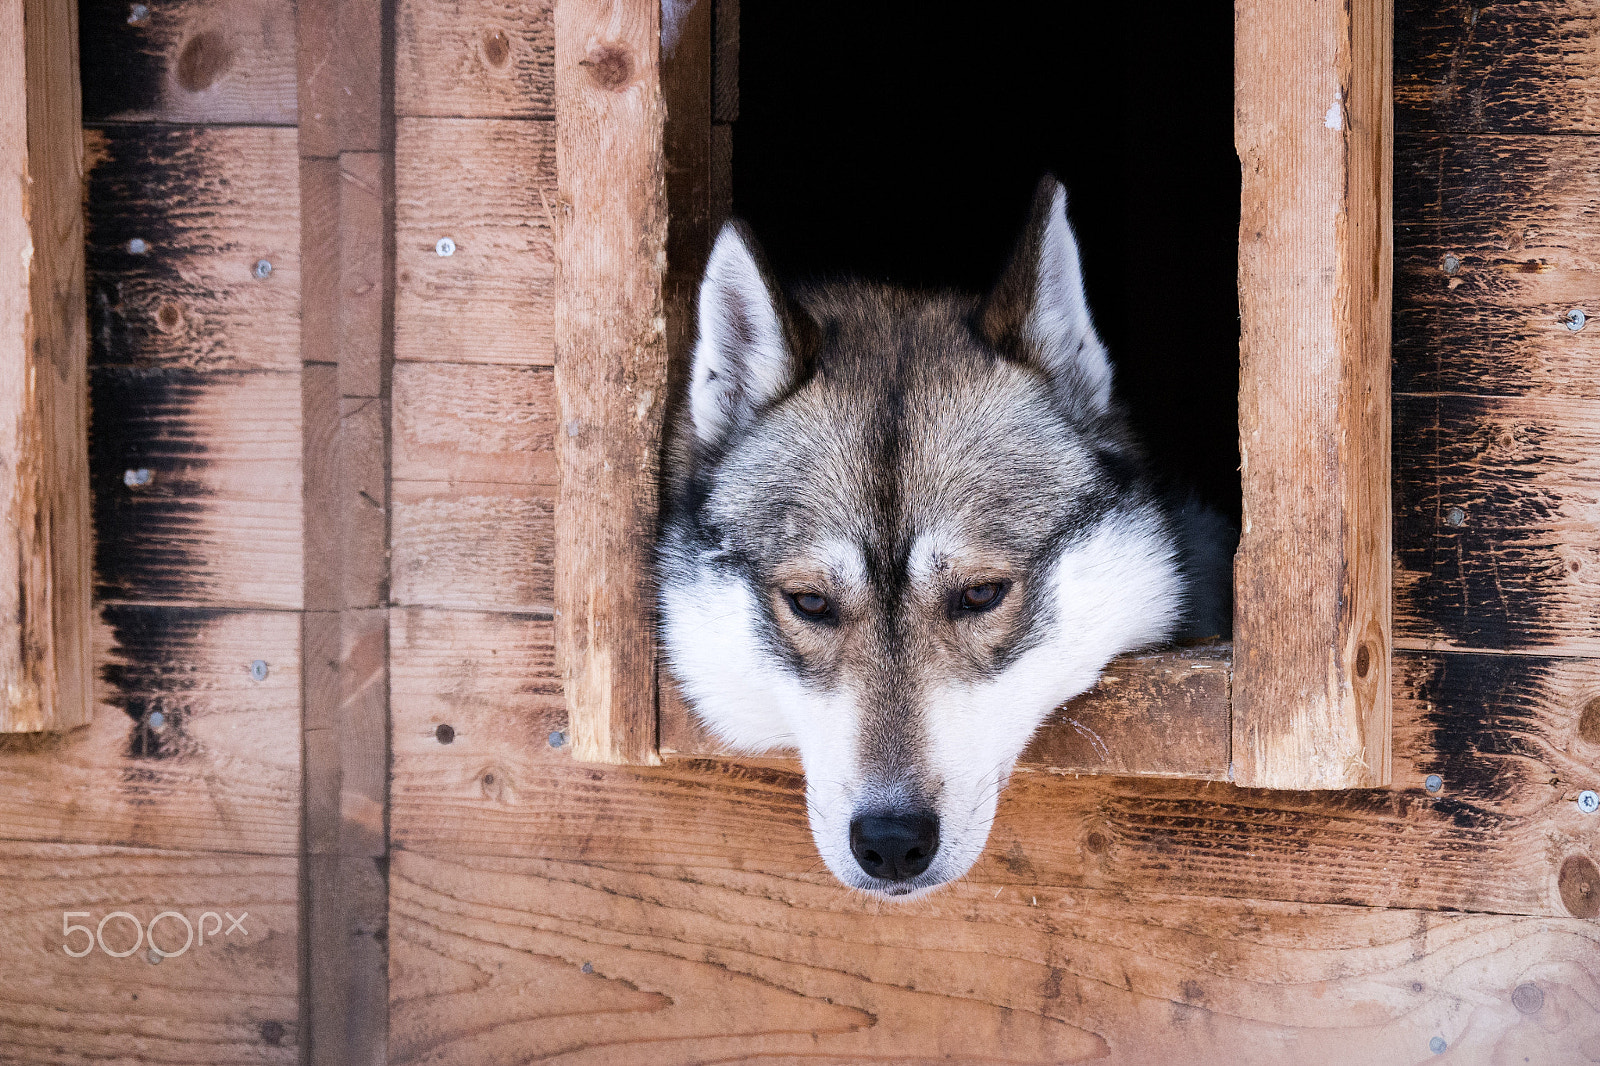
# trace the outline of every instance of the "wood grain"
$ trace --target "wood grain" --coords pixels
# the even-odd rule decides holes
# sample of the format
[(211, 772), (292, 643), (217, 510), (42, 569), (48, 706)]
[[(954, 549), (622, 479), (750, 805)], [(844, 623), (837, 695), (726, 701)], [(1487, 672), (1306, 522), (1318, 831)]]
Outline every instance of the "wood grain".
[(471, 482), (395, 482), (392, 488), (392, 599), (396, 605), (457, 607), (471, 609), (551, 612), (553, 601), (553, 525), (549, 498), (522, 486)]
[(657, 466), (668, 377), (664, 293), (668, 227), (658, 5), (640, 0), (566, 0), (555, 11), (556, 146), (558, 166), (555, 381), (560, 413), (556, 449), (561, 481), (555, 516), (557, 646), (568, 703), (573, 752), (588, 762), (657, 762), (651, 542), (657, 515)]
[[(69, 734), (0, 739), (0, 794), (6, 797), (7, 818), (0, 838), (292, 856), (298, 851), (300, 823), (300, 623), (294, 613), (105, 604), (95, 631), (97, 713), (89, 726)], [(258, 659), (268, 663), (268, 677), (254, 681), (249, 668)]]
[(546, 368), (456, 364), (400, 363), (394, 367), (393, 420), (393, 476), (398, 480), (436, 481), (459, 480), (537, 487), (553, 504), (556, 479), (554, 444), (556, 407), (552, 372)]
[[(296, 1017), (296, 878), (294, 857), (196, 853), (101, 846), (0, 842), (0, 936), (5, 944), (8, 978), (0, 989), (0, 1062), (12, 1066), (74, 1066), (89, 1062), (138, 1063), (142, 1066), (259, 1066), (299, 1062), (299, 1024)], [(145, 925), (163, 911), (175, 911), (196, 925), (205, 911), (245, 918), (230, 936), (226, 919), (218, 936), (207, 918), (205, 943), (152, 965), (146, 949), (115, 959), (96, 949), (80, 959), (65, 954), (62, 944), (82, 948), (83, 933), (63, 940), (63, 912), (89, 912), (66, 921), (94, 926), (106, 915), (121, 909)], [(186, 935), (181, 921), (169, 917), (156, 924), (157, 943), (164, 951), (178, 952)], [(131, 946), (134, 931), (126, 919), (112, 919), (103, 934), (112, 951)]]
[[(163, 127), (142, 125), (91, 130), (87, 217), (91, 360), (97, 365), (150, 364), (204, 368), (291, 370), (300, 366), (298, 165), (294, 130), (241, 127)], [(258, 278), (255, 265), (263, 260), (271, 265), (270, 275)], [(142, 250), (129, 249), (134, 240), (143, 241)]]
[(1395, 633), (1407, 646), (1477, 648), (1593, 656), (1600, 652), (1594, 621), (1600, 611), (1600, 469), (1600, 403), (1546, 396), (1507, 398), (1442, 395), (1395, 398)]
[(8, 621), (0, 632), (0, 733), (74, 729), (92, 714), (90, 670), (90, 519), (86, 446), (87, 402), (82, 203), (83, 140), (79, 114), (75, 5), (63, 0), (27, 0), (6, 6), (0, 60), (0, 180), (6, 187), (0, 198), (0, 314), (0, 459), (7, 471), (0, 494), (0, 615)]
[(1389, 373), (1391, 234), (1391, 0), (1307, 9), (1291, 0), (1240, 0), (1235, 9), (1235, 138), (1243, 169), (1239, 288), (1241, 309), (1240, 419), (1244, 520), (1235, 569), (1233, 776), (1243, 785), (1286, 788), (1341, 788), (1380, 785), (1389, 780)]
[(85, 118), (91, 122), (213, 123), (294, 126), (297, 118), (296, 27), (294, 0), (183, 0), (148, 4), (144, 19), (130, 18), (130, 4), (121, 0), (89, 0), (81, 6)]
[[(555, 356), (551, 330), (554, 253), (551, 241), (551, 212), (555, 210), (555, 135), (551, 122), (402, 118), (397, 125), (395, 245), (396, 249), (395, 358), (405, 360), (550, 366)], [(440, 256), (436, 247), (442, 237), (454, 242), (453, 255)]]
[(400, 0), (397, 12), (396, 113), (403, 117), (554, 118), (554, 55), (553, 0), (454, 0)]

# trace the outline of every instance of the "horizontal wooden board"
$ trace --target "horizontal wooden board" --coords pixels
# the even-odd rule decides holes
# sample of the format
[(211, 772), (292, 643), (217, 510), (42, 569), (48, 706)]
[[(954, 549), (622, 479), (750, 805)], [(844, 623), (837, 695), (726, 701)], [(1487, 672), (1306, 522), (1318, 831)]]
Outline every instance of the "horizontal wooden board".
[[(1573, 854), (1600, 860), (1600, 825), (1572, 801), (1600, 775), (1600, 734), (1583, 709), (1600, 694), (1600, 662), (1488, 655), (1398, 653), (1396, 659), (1394, 787), (1309, 794), (1241, 789), (1217, 782), (1018, 773), (1003, 800), (988, 850), (970, 877), (992, 883), (1159, 890), (1211, 896), (1563, 915), (1559, 865)], [(391, 833), (396, 846), (439, 855), (469, 853), (594, 862), (707, 865), (791, 878), (816, 869), (799, 773), (781, 765), (713, 759), (676, 761), (659, 770), (581, 767), (541, 738), (560, 720), (552, 704), (513, 689), (516, 678), (553, 679), (548, 650), (529, 640), (532, 624), (505, 616), (451, 614), (452, 625), (396, 639)], [(413, 669), (429, 646), (450, 668)], [(1431, 772), (1444, 777), (1444, 791), (1432, 796), (1421, 786)], [(441, 722), (452, 727), (452, 743), (437, 741)]]
[(971, 879), (930, 900), (894, 907), (847, 895), (815, 874), (777, 877), (718, 864), (648, 860), (638, 864), (470, 857), (434, 858), (400, 851), (391, 876), (392, 997), (390, 1063), (469, 1064), (530, 1059), (599, 1064), (879, 1062), (1213, 1064), (1420, 1062), (1436, 1039), (1463, 1062), (1577, 1062), (1600, 1040), (1600, 929), (1593, 922), (1318, 906), (1048, 888)]
[(1600, 536), (1600, 403), (1552, 397), (1486, 398), (1452, 395), (1395, 397), (1395, 633), (1412, 646), (1548, 651), (1576, 655), (1600, 655)]
[(297, 116), (295, 0), (181, 0), (144, 4), (143, 18), (134, 17), (132, 4), (124, 0), (87, 0), (79, 7), (84, 111), (86, 121), (149, 121), (175, 123), (224, 123), (293, 126)]
[(1592, 322), (1575, 332), (1565, 320), (1574, 307), (1599, 315), (1600, 271), (1600, 219), (1593, 207), (1600, 199), (1600, 141), (1591, 137), (1450, 137), (1402, 136), (1396, 142), (1396, 243), (1393, 389), (1397, 392), (1448, 391), (1510, 395), (1547, 394), (1600, 399), (1600, 324)]
[(554, 435), (557, 413), (551, 372), (548, 368), (513, 367), (463, 364), (396, 363), (393, 373), (393, 477), (398, 480), (463, 480), (543, 487), (552, 500), (556, 482)]
[(550, 612), (552, 608), (553, 546), (552, 508), (548, 492), (525, 486), (472, 482), (396, 482), (392, 486), (391, 545), (391, 596), (396, 605), (458, 607), (470, 609)]
[(397, 6), (395, 110), (399, 116), (458, 116), (488, 118), (554, 118), (554, 45), (551, 0), (449, 0), (400, 0)]
[[(292, 369), (299, 367), (300, 229), (296, 141), (293, 129), (230, 127), (165, 127), (145, 125), (88, 130), (87, 258), (91, 361), (95, 365), (150, 364), (206, 368)], [(270, 274), (256, 276), (261, 262), (270, 264)]]
[[(301, 758), (300, 727), (300, 622), (294, 612), (228, 611), (110, 604), (104, 606), (96, 629), (97, 707), (92, 724), (68, 734), (0, 740), (0, 791), (7, 811), (0, 838), (293, 856), (299, 847)], [(267, 677), (257, 682), (250, 673), (255, 659), (267, 663)]]
[[(1225, 780), (1229, 774), (1231, 645), (1218, 644), (1124, 657), (1112, 662), (1096, 687), (1053, 712), (1022, 757), (1022, 764), (1030, 769), (1073, 774), (1131, 774)], [(660, 751), (664, 757), (696, 758), (730, 753), (695, 717), (667, 676), (661, 684)]]
[[(395, 358), (405, 360), (551, 366), (553, 360), (552, 303), (554, 264), (551, 229), (556, 200), (553, 122), (412, 118), (397, 121), (395, 252), (396, 259)], [(452, 254), (438, 254), (440, 239), (453, 241)]]
[(1395, 15), (1395, 122), (1402, 131), (1600, 133), (1600, 54), (1593, 45), (1600, 30), (1600, 10), (1586, 0), (1523, 0), (1514, 4), (1487, 4), (1477, 0), (1398, 0)]
[[(0, 1062), (12, 1066), (77, 1066), (84, 1063), (137, 1063), (141, 1066), (259, 1066), (296, 1063), (300, 1052), (297, 1012), (297, 875), (295, 858), (151, 851), (128, 848), (0, 842), (0, 928), (8, 976), (0, 986)], [(72, 957), (62, 949), (83, 950), (86, 933), (63, 935), (65, 923), (92, 927), (116, 910), (126, 912), (146, 928), (161, 912), (176, 912), (195, 926), (196, 942), (185, 952), (151, 963), (147, 944), (129, 956), (115, 959), (97, 947), (84, 957)], [(187, 935), (183, 921), (168, 916), (155, 924), (156, 944), (165, 952), (179, 952)], [(120, 953), (134, 944), (134, 924), (121, 917), (107, 921), (102, 932), (107, 948)], [(206, 942), (198, 943), (202, 920)]]
[(100, 597), (217, 606), (300, 607), (302, 598), (301, 439), (302, 398), (299, 372), (216, 372), (124, 367), (92, 370), (90, 469), (96, 528), (96, 592)]

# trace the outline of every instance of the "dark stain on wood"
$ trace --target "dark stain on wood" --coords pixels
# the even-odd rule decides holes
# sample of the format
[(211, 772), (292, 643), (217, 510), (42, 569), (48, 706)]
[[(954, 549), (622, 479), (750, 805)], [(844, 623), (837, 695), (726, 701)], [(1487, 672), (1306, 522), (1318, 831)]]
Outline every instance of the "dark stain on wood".
[(196, 688), (200, 674), (195, 668), (198, 649), (206, 630), (221, 618), (224, 611), (167, 608), (142, 605), (108, 604), (101, 609), (102, 619), (111, 628), (114, 640), (112, 652), (99, 668), (108, 702), (122, 710), (131, 721), (126, 747), (127, 758), (138, 760), (163, 760), (193, 753), (197, 747), (186, 731), (188, 696)]
[(119, 114), (154, 111), (160, 104), (167, 63), (167, 37), (171, 31), (166, 24), (173, 17), (163, 4), (148, 4), (149, 15), (139, 23), (129, 23), (130, 5), (126, 0), (83, 0), (79, 5), (79, 48), (84, 120), (90, 122)]

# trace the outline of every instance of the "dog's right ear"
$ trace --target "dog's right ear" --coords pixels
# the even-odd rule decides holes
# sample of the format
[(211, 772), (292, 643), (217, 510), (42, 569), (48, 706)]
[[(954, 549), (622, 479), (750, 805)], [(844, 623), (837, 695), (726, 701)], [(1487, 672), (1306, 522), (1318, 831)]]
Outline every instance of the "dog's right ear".
[(780, 296), (745, 225), (731, 221), (723, 226), (708, 260), (698, 299), (698, 336), (693, 356), (689, 407), (696, 439), (707, 444), (719, 443), (753, 415), (791, 389), (800, 369), (784, 321)]

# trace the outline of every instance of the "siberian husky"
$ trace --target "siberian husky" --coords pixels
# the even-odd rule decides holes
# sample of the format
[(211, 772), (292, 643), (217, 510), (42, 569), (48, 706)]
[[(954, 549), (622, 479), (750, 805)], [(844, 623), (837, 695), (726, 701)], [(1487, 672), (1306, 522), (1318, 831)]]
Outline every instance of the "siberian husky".
[(739, 222), (724, 227), (710, 256), (698, 298), (698, 330), (686, 408), (670, 447), (658, 567), (661, 632), (672, 672), (702, 722), (740, 751), (798, 748), (815, 844), (830, 870), (843, 884), (883, 897), (911, 898), (965, 874), (984, 849), (1000, 792), (1030, 737), (1052, 709), (1092, 686), (1108, 660), (1126, 651), (1228, 629), (1232, 545), (1226, 520), (1192, 504), (1173, 503), (1148, 475), (1114, 391), (1112, 369), (1090, 317), (1063, 187), (1050, 177), (1039, 185), (1028, 225), (995, 289), (983, 299), (857, 283), (823, 285), (787, 298), (772, 282), (752, 237)]

